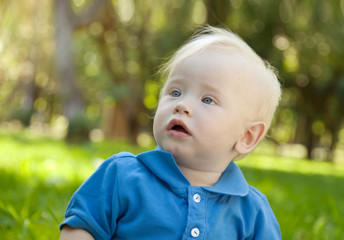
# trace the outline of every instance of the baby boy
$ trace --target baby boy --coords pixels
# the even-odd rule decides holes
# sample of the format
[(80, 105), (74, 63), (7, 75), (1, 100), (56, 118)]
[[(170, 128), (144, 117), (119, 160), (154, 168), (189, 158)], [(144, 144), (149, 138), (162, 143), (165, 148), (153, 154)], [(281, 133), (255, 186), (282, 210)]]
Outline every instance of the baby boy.
[(257, 55), (241, 38), (229, 31), (221, 28), (207, 27), (182, 46), (164, 66), (163, 72), (166, 77), (166, 82), (162, 90), (158, 107), (155, 115), (153, 129), (158, 146), (155, 150), (135, 155), (125, 152), (114, 155), (103, 163), (96, 171), (74, 194), (66, 210), (66, 218), (60, 226), (62, 230), (60, 239), (160, 239), (203, 239), (211, 240), (234, 239), (281, 239), (279, 226), (266, 197), (256, 189), (248, 185), (239, 168), (233, 160), (251, 152), (263, 139), (269, 127), (281, 95), (280, 84), (272, 68)]

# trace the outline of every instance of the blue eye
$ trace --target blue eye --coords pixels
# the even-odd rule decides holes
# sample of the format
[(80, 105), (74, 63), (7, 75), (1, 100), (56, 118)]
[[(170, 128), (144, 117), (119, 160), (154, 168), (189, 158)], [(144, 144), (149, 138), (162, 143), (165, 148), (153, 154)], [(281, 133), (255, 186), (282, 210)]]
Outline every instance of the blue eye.
[(172, 91), (170, 95), (173, 97), (177, 97), (181, 96), (181, 93), (180, 92), (175, 90), (176, 91)]
[(210, 104), (214, 103), (212, 99), (208, 97), (206, 97), (202, 99), (202, 102), (206, 104)]

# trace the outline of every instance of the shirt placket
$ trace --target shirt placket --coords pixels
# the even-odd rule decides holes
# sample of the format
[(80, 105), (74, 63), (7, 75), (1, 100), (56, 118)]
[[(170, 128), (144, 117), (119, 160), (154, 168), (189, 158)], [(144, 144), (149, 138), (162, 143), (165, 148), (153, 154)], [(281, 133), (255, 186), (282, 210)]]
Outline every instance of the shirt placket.
[(204, 239), (206, 228), (206, 193), (200, 188), (191, 186), (188, 191), (188, 208), (187, 225), (185, 230), (183, 239), (191, 239), (193, 240)]

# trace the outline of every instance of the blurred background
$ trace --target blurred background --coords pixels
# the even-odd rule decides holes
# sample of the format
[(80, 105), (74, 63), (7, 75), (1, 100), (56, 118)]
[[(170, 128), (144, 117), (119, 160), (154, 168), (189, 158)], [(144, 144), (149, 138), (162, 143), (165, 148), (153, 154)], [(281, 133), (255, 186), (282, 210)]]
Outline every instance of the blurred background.
[(0, 119), (3, 128), (30, 128), (57, 137), (77, 140), (91, 138), (98, 140), (104, 138), (123, 138), (142, 144), (151, 140), (152, 116), (157, 103), (161, 83), (156, 75), (158, 66), (191, 35), (194, 30), (204, 24), (227, 27), (237, 33), (255, 49), (259, 55), (271, 62), (279, 71), (280, 79), (284, 89), (282, 101), (269, 135), (269, 140), (277, 145), (278, 154), (292, 154), (296, 157), (330, 161), (341, 161), (344, 157), (344, 67), (343, 63), (344, 55), (343, 41), (344, 37), (344, 1), (252, 0), (248, 1), (236, 0), (179, 0), (171, 1), (99, 0), (19, 1), (1, 0), (0, 18)]
[[(237, 33), (261, 56), (278, 69), (283, 91), (282, 99), (267, 137), (252, 157), (240, 163), (250, 183), (256, 186), (268, 195), (281, 226), (284, 239), (339, 239), (344, 221), (343, 191), (344, 185), (344, 0), (173, 0), (169, 1), (147, 0), (58, 0), (50, 1), (28, 0), (0, 0), (0, 225), (6, 239), (39, 239), (39, 232), (45, 232), (46, 236), (56, 237), (58, 224), (63, 218), (63, 213), (70, 196), (77, 187), (105, 158), (121, 150), (137, 152), (154, 147), (154, 139), (152, 135), (152, 120), (163, 80), (157, 76), (158, 67), (198, 28), (206, 24), (226, 27)], [(32, 194), (31, 199), (24, 194)]]

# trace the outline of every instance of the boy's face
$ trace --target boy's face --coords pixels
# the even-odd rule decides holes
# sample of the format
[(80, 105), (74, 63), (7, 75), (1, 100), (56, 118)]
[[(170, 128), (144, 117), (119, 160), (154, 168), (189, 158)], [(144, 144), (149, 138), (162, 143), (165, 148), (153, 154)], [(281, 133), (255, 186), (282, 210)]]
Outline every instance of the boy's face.
[(235, 144), (245, 131), (245, 127), (249, 120), (247, 113), (252, 112), (250, 102), (251, 98), (247, 88), (249, 78), (253, 77), (247, 60), (237, 54), (222, 53), (218, 50), (207, 50), (202, 53), (198, 53), (182, 61), (173, 68), (164, 87), (154, 121), (153, 131), (158, 145), (173, 154), (178, 164), (187, 167), (202, 171), (223, 171), (231, 160), (237, 155), (234, 149)]

